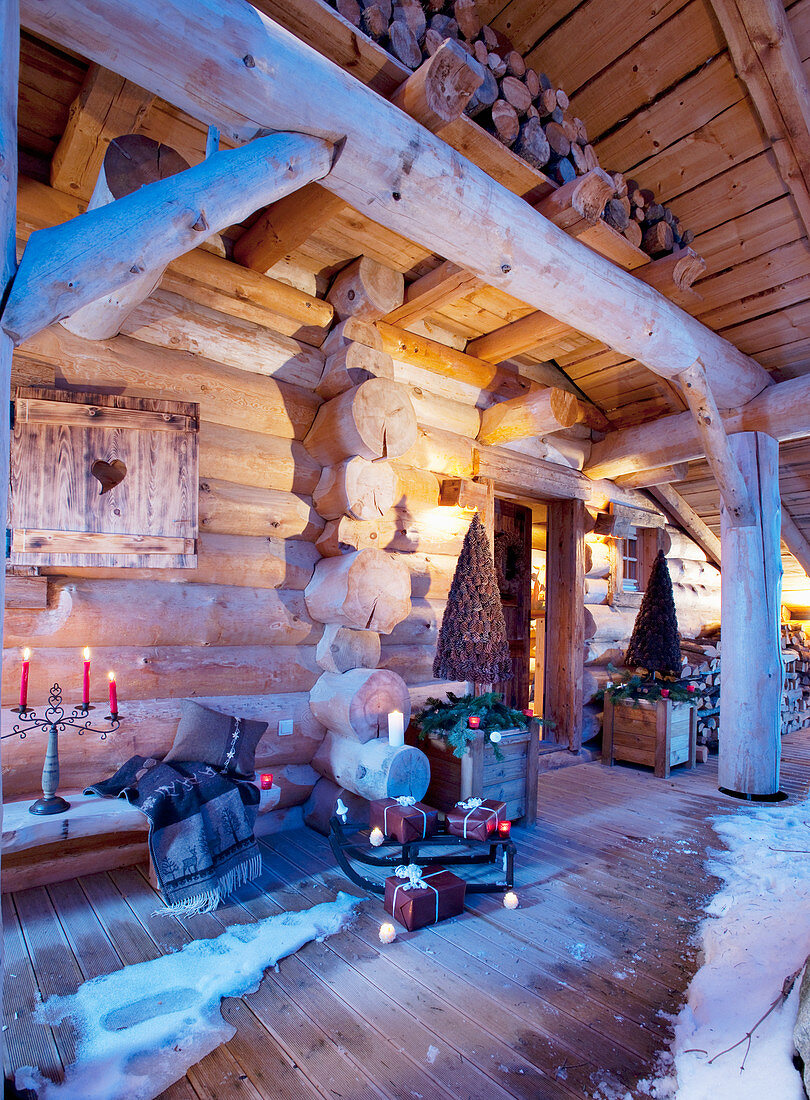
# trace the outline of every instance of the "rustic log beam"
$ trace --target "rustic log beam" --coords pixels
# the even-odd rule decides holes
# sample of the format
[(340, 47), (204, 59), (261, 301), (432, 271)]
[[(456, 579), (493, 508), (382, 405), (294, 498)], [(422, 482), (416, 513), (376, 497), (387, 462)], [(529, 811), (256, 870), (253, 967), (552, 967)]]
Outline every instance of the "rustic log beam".
[(363, 743), (330, 731), (313, 758), (312, 766), (325, 777), (369, 800), (407, 795), (418, 800), (425, 796), (430, 778), (430, 765), (424, 753), (412, 746), (390, 746), (386, 737), (378, 738)]
[(154, 95), (105, 68), (92, 64), (89, 68), (79, 95), (71, 106), (66, 127), (52, 157), (50, 173), (51, 187), (87, 200), (90, 196), (96, 184), (109, 143), (120, 135), (131, 134), (137, 129), (154, 100)]
[(416, 280), (407, 287), (403, 304), (389, 313), (383, 320), (391, 325), (407, 326), (439, 310), (445, 305), (465, 296), (484, 285), (480, 279), (449, 261), (444, 261), (432, 271)]
[[(585, 472), (592, 478), (614, 478), (619, 475), (698, 458), (703, 455), (703, 445), (691, 411), (656, 419), (646, 424), (609, 433), (603, 441), (594, 444)], [(727, 434), (745, 431), (763, 431), (783, 442), (804, 437), (810, 432), (810, 373), (769, 387), (741, 409), (724, 411), (722, 417)]]
[[(717, 404), (726, 409), (744, 404), (770, 384), (770, 377), (757, 363), (644, 284), (562, 232), (531, 207), (368, 88), (252, 8), (235, 0), (171, 0), (134, 9), (120, 0), (97, 0), (90, 19), (86, 0), (65, 0), (56, 7), (23, 0), (25, 27), (102, 64), (113, 64), (123, 75), (207, 123), (215, 123), (232, 141), (252, 140), (260, 129), (304, 128), (332, 142), (344, 142), (324, 187), (351, 205), (370, 212), (378, 222), (463, 267), (495, 286), (647, 365), (655, 373), (672, 379), (699, 357), (706, 364)], [(159, 19), (166, 48), (156, 50), (154, 20)]]
[(810, 542), (798, 526), (795, 520), (783, 502), (781, 509), (781, 537), (788, 549), (808, 576), (810, 578)]
[(688, 470), (688, 463), (684, 462), (660, 467), (647, 470), (618, 476), (615, 480), (616, 485), (626, 488), (640, 489), (669, 484), (685, 480)]
[[(189, 168), (188, 163), (173, 149), (141, 135), (125, 134), (108, 144), (87, 210), (95, 210), (133, 193), (145, 185), (165, 179)], [(125, 320), (152, 292), (160, 281), (165, 269), (165, 263), (149, 269), (110, 295), (89, 303), (61, 322), (71, 332), (86, 339), (105, 340), (118, 335)]]
[(329, 729), (357, 742), (367, 742), (383, 735), (387, 746), (388, 715), (394, 710), (402, 713), (407, 728), (411, 711), (407, 685), (398, 674), (386, 669), (356, 668), (341, 674), (324, 672), (310, 690), (310, 705), (314, 717)]
[(810, 92), (801, 57), (782, 0), (711, 0), (711, 5), (724, 33), (735, 69), (746, 86), (768, 136), (782, 177), (793, 197), (806, 231), (810, 234)]
[(356, 629), (368, 629), (387, 634), (401, 621), (407, 618), (410, 608), (411, 584), (408, 569), (401, 556), (393, 555), (377, 549), (364, 549), (337, 557), (322, 558), (316, 565), (312, 578), (305, 590), (305, 598), (310, 617), (324, 624), (338, 623)]
[(741, 472), (733, 457), (722, 419), (709, 387), (702, 363), (697, 361), (679, 375), (682, 391), (696, 423), (706, 456), (719, 488), (729, 524), (739, 526), (750, 526), (754, 519), (753, 505)]
[(724, 568), (721, 595), (721, 619), (723, 626), (722, 674), (720, 700), (720, 751), (718, 775), (719, 788), (743, 795), (768, 796), (779, 792), (780, 765), (782, 669), (780, 627), (781, 557), (780, 550), (780, 505), (778, 481), (778, 441), (761, 433), (741, 433), (730, 437), (732, 453), (748, 484), (755, 514), (754, 525), (740, 526), (731, 522), (726, 508), (720, 510)]
[(548, 343), (569, 332), (570, 326), (539, 310), (469, 342), (466, 349), (467, 354), (492, 363), (499, 363), (513, 356), (533, 349), (544, 343)]
[(662, 484), (650, 488), (650, 493), (669, 514), (675, 523), (685, 530), (715, 564), (721, 565), (721, 547), (720, 540), (697, 514), (683, 497), (669, 485)]
[(334, 465), (350, 457), (359, 456), (370, 461), (381, 458), (397, 458), (406, 453), (416, 441), (418, 428), (415, 413), (406, 389), (400, 384), (385, 378), (371, 378), (325, 403), (319, 409), (311, 429), (303, 443), (313, 458), (323, 466)]
[(316, 660), (320, 667), (326, 671), (338, 674), (357, 668), (376, 668), (379, 662), (381, 646), (379, 633), (370, 630), (350, 628), (334, 622), (324, 627), (323, 634), (316, 648)]
[(375, 321), (401, 304), (404, 297), (404, 278), (401, 272), (382, 264), (363, 254), (345, 267), (335, 276), (326, 298), (332, 305), (339, 320), (343, 321), (350, 318), (368, 322)]
[(440, 46), (397, 90), (391, 98), (392, 103), (433, 133), (438, 133), (461, 116), (473, 94), (484, 80), (484, 71), (480, 64), (466, 52), (458, 42), (448, 38)]
[(570, 427), (582, 419), (583, 415), (578, 400), (564, 389), (549, 387), (496, 404), (484, 410), (482, 414), (478, 442), (489, 445), (497, 445), (532, 436), (540, 437)]
[(321, 139), (295, 134), (274, 134), (233, 150), (220, 152), (187, 171), (149, 185), (110, 204), (55, 227), (35, 232), (29, 239), (2, 318), (3, 328), (17, 344), (59, 320), (198, 246), (202, 237), (243, 219), (257, 207), (330, 170), (333, 148)]
[(570, 235), (576, 237), (595, 224), (601, 216), (607, 203), (614, 196), (615, 186), (609, 175), (598, 167), (562, 185), (534, 207), (547, 218)]
[(382, 339), (383, 349), (394, 358), (450, 378), (456, 378), (483, 389), (489, 388), (498, 376), (498, 367), (468, 353), (462, 352), (434, 340), (411, 333), (381, 320), (374, 325)]

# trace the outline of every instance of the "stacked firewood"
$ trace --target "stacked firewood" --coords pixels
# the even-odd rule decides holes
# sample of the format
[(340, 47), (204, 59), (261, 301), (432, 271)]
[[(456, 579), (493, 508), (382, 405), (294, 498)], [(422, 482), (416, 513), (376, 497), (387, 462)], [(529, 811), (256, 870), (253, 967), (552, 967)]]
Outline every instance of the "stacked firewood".
[(697, 708), (697, 743), (715, 749), (718, 741), (719, 719), (719, 702), (721, 678), (720, 659), (721, 645), (720, 640), (696, 639), (681, 638), (682, 667), (681, 674), (682, 681), (694, 687), (694, 704)]
[(782, 701), (782, 734), (799, 730), (810, 723), (810, 639), (804, 629), (782, 624), (783, 659), (785, 666), (785, 671)]
[[(485, 78), (466, 107), (466, 113), (529, 164), (561, 185), (599, 166), (597, 155), (590, 143), (585, 123), (570, 112), (568, 96), (543, 73), (528, 66), (509, 38), (481, 20), (475, 0), (329, 0), (339, 13), (413, 71), (448, 38), (457, 41), (481, 67)], [(619, 174), (612, 174), (616, 189), (602, 216), (610, 226), (653, 257), (660, 257), (692, 242), (692, 233), (683, 231), (671, 211), (656, 202), (653, 193)]]

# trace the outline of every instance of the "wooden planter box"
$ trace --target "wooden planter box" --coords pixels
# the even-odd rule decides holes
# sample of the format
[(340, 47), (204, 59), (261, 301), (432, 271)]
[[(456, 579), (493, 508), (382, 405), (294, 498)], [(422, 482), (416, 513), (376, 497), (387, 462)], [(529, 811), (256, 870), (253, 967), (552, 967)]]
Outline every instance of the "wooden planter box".
[(509, 820), (523, 819), (527, 825), (536, 822), (538, 767), (537, 735), (528, 730), (515, 729), (502, 732), (500, 747), (503, 759), (498, 761), (492, 746), (484, 740), (483, 731), (478, 731), (476, 738), (462, 758), (458, 758), (442, 739), (430, 738), (417, 743), (430, 760), (431, 782), (423, 801), (444, 812), (454, 807), (457, 802), (472, 797), (500, 800), (506, 802), (506, 815)]
[(622, 702), (615, 704), (606, 696), (604, 703), (602, 763), (611, 767), (617, 759), (652, 767), (657, 778), (668, 778), (672, 767), (683, 764), (693, 769), (696, 759), (697, 710), (693, 705), (666, 700), (634, 703)]

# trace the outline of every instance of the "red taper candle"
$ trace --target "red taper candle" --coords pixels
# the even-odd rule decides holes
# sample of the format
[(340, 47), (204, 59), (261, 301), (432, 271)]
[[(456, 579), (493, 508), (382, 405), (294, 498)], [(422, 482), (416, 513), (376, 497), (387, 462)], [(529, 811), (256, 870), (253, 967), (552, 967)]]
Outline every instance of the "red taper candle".
[(90, 697), (90, 650), (86, 647), (83, 652), (84, 661), (83, 672), (82, 705), (88, 708)]
[(22, 660), (19, 703), (20, 709), (23, 710), (27, 708), (27, 699), (29, 675), (30, 653), (30, 649), (24, 648), (22, 656)]
[(110, 712), (113, 717), (117, 716), (118, 712), (117, 687), (114, 672), (110, 671), (108, 674), (109, 686), (109, 698)]

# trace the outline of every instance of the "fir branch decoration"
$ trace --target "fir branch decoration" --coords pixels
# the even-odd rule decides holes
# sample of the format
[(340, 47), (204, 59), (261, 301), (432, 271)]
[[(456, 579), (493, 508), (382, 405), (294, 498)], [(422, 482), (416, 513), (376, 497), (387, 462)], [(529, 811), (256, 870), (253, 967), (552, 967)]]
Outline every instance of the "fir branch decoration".
[(494, 683), (512, 679), (513, 674), (500, 595), (488, 538), (480, 517), (476, 512), (466, 534), (455, 572), (442, 622), (433, 669), (434, 678), (442, 680)]
[(594, 699), (595, 703), (602, 703), (607, 695), (613, 702), (627, 702), (635, 705), (643, 701), (654, 702), (668, 698), (674, 702), (686, 702), (693, 703), (695, 699), (695, 685), (684, 681), (645, 676), (641, 674), (627, 671), (621, 673), (609, 664), (608, 671), (617, 677), (611, 684), (595, 694)]
[(459, 697), (448, 691), (446, 701), (433, 698), (426, 699), (428, 705), (415, 718), (419, 728), (419, 739), (423, 740), (429, 736), (439, 737), (452, 747), (455, 756), (461, 758), (479, 731), (468, 728), (469, 716), (480, 716), (480, 730), (491, 745), (498, 760), (504, 759), (497, 742), (492, 742), (490, 736), (493, 731), (525, 729), (528, 723), (523, 712), (509, 707), (504, 703), (502, 694), (491, 692), (476, 696), (470, 694)]
[(680, 640), (672, 584), (663, 550), (659, 550), (652, 567), (625, 657), (625, 666), (643, 670), (651, 676), (655, 674), (674, 679), (680, 675), (681, 667)]

